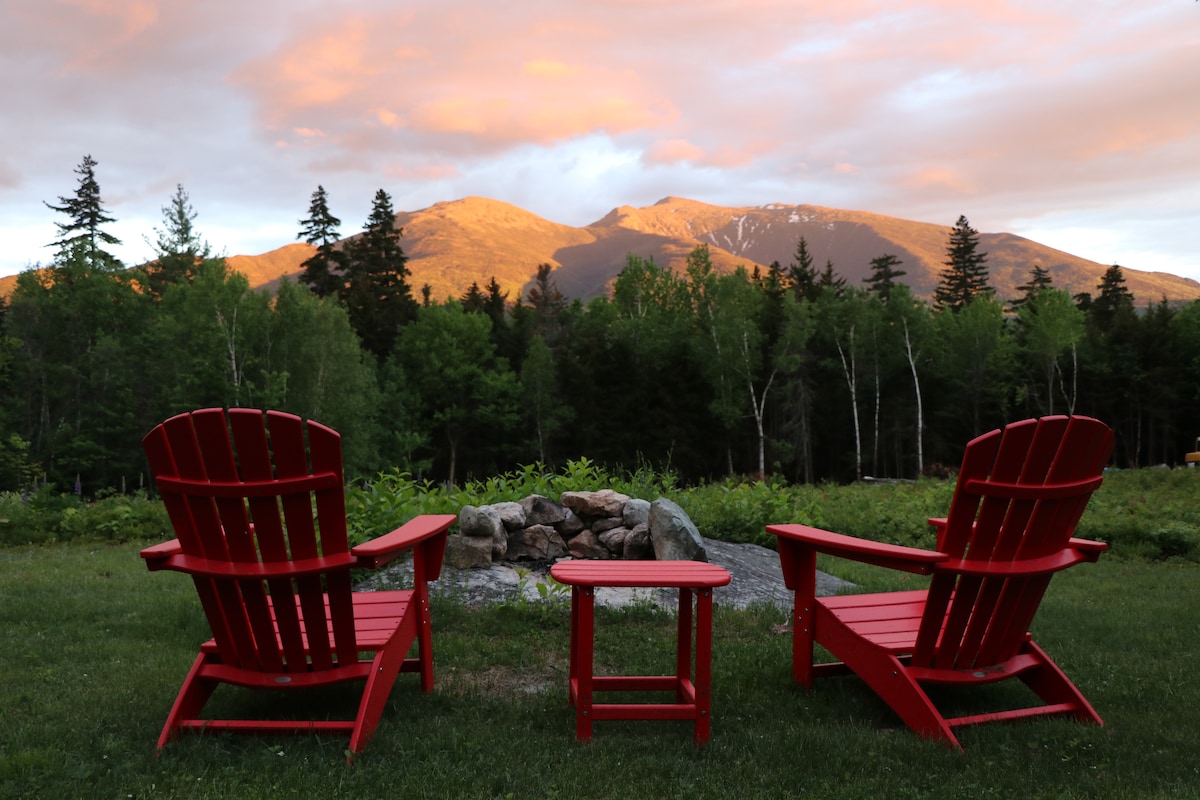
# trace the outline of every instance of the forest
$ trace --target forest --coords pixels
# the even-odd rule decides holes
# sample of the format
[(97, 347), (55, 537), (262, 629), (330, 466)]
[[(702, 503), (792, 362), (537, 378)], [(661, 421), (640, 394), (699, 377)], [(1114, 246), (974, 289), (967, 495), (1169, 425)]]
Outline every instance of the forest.
[(1069, 295), (1036, 263), (1016, 298), (995, 297), (975, 229), (961, 216), (947, 238), (945, 268), (929, 301), (913, 296), (896, 255), (880, 253), (862, 286), (847, 285), (831, 262), (817, 269), (802, 237), (790, 264), (719, 274), (702, 245), (674, 272), (632, 252), (607, 295), (586, 301), (561, 295), (550, 264), (536, 265), (536, 277), (520, 297), (510, 297), (492, 280), (447, 300), (435, 300), (426, 286), (413, 290), (389, 194), (379, 189), (361, 235), (342, 239), (323, 187), (316, 190), (296, 237), (316, 247), (300, 278), (260, 291), (226, 266), (200, 234), (187, 191), (177, 186), (150, 241), (157, 257), (145, 265), (126, 266), (105, 250), (115, 243), (90, 155), (77, 166), (78, 187), (46, 207), (60, 216), (52, 263), (20, 273), (12, 296), (0, 303), (0, 491), (53, 491), (95, 496), (144, 488), (147, 477), (139, 441), (152, 426), (175, 413), (207, 406), (277, 408), (322, 422), (342, 432), (348, 473), (364, 479), (391, 470), (450, 485), (536, 463), (551, 468), (582, 457), (615, 470), (665, 470), (690, 483), (759, 476), (804, 484), (947, 474), (971, 437), (1019, 417), (1058, 413), (1095, 415), (1118, 432), (1114, 468), (1180, 464), (1200, 430), (1200, 300), (1183, 306), (1130, 295), (1119, 265), (1107, 269), (1093, 293)]

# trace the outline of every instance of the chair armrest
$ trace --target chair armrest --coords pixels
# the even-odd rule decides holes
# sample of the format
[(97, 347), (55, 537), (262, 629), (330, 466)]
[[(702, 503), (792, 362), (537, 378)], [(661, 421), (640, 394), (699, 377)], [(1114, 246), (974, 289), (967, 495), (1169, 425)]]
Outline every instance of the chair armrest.
[[(376, 568), (392, 560), (405, 550), (420, 546), (420, 550), (429, 550), (428, 554), (436, 564), (430, 564), (431, 572), (429, 579), (436, 579), (440, 569), (441, 556), (445, 546), (445, 531), (457, 521), (457, 516), (452, 514), (438, 515), (420, 515), (387, 534), (351, 548), (351, 554), (359, 561), (358, 566)], [(440, 547), (427, 547), (436, 543), (440, 535)]]
[(939, 571), (980, 577), (1015, 578), (1052, 574), (1085, 561), (1095, 561), (1098, 555), (1068, 547), (1049, 555), (1035, 558), (1009, 561), (966, 560), (950, 559), (939, 566)]
[(918, 574), (930, 574), (938, 563), (945, 561), (948, 557), (945, 553), (889, 544), (848, 536), (798, 524), (767, 525), (766, 530), (779, 538), (779, 544), (783, 547), (785, 543), (825, 554), (856, 561)]
[(166, 562), (169, 558), (182, 552), (182, 548), (178, 539), (174, 539), (142, 549), (139, 554), (146, 562), (149, 570), (153, 571), (166, 568)]
[(1108, 543), (1073, 537), (1068, 540), (1068, 545), (1081, 553), (1087, 561), (1094, 562), (1098, 560), (1100, 554), (1108, 549)]

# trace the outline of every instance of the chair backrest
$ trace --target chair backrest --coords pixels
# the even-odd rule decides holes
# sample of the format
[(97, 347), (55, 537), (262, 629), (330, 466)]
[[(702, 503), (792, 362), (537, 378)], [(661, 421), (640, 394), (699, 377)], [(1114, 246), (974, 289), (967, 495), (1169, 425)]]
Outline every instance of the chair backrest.
[(340, 437), (334, 430), (292, 415), (271, 411), (216, 408), (178, 415), (155, 427), (142, 443), (209, 622), (222, 663), (246, 670), (279, 673), (299, 673), (355, 664), (359, 658), (354, 632)]
[(1021, 646), (1053, 572), (1046, 559), (1064, 551), (1093, 491), (1099, 486), (1115, 442), (1111, 429), (1091, 417), (1054, 416), (1017, 422), (974, 439), (967, 445), (946, 524), (939, 536), (938, 549), (951, 557), (951, 562), (934, 573), (912, 661), (914, 666), (944, 669), (981, 669), (1010, 659)]

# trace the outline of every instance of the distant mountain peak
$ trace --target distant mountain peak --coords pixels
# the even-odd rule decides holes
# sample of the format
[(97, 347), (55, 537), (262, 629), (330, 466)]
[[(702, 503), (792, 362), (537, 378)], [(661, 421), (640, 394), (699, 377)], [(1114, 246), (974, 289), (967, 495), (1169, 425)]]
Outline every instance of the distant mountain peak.
[[(416, 296), (427, 283), (435, 301), (461, 296), (474, 284), (483, 287), (494, 278), (511, 301), (520, 298), (542, 263), (551, 264), (559, 290), (569, 297), (589, 298), (604, 293), (631, 255), (652, 259), (663, 268), (680, 269), (690, 251), (705, 243), (717, 270), (766, 268), (775, 261), (785, 270), (791, 263), (802, 235), (818, 269), (831, 260), (835, 272), (852, 285), (862, 285), (872, 259), (890, 252), (901, 260), (906, 282), (918, 297), (930, 298), (941, 274), (950, 227), (863, 212), (777, 202), (755, 206), (725, 207), (670, 195), (647, 207), (619, 206), (589, 226), (575, 227), (552, 222), (510, 203), (479, 196), (470, 196), (395, 215), (403, 233), (401, 243), (409, 257), (410, 283)], [(1010, 233), (980, 233), (980, 249), (987, 253), (991, 283), (1003, 300), (1015, 296), (1035, 264), (1050, 271), (1055, 286), (1073, 293), (1094, 292), (1108, 266), (1089, 261)], [(291, 243), (262, 255), (229, 257), (230, 267), (246, 275), (254, 287), (274, 285), (284, 274), (296, 280), (312, 249), (307, 245)], [(1127, 287), (1141, 305), (1164, 298), (1178, 302), (1200, 299), (1200, 282), (1168, 274), (1140, 271), (1124, 264)], [(0, 295), (10, 295), (17, 278), (0, 278)]]

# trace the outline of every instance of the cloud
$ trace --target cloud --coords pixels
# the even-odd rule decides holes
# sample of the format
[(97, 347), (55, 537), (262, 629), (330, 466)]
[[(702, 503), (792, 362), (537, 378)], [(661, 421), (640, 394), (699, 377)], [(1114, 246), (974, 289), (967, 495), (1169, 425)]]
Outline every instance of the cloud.
[[(45, 0), (6, 5), (0, 13), (0, 96), (8, 123), (0, 132), (0, 234), (15, 253), (29, 226), (8, 220), (46, 220), (43, 202), (73, 190), (72, 166), (87, 152), (97, 158), (104, 196), (119, 219), (154, 219), (177, 183), (185, 183), (199, 212), (199, 224), (230, 232), (254, 218), (262, 230), (295, 224), (318, 182), (329, 189), (343, 219), (365, 218), (374, 190), (384, 184), (400, 209), (473, 194), (492, 196), (573, 225), (595, 220), (616, 204), (649, 204), (671, 193), (734, 206), (784, 201), (848, 207), (949, 224), (962, 212), (985, 231), (1026, 223), (1086, 229), (1089, 214), (1131, 241), (1155, 236), (1178, 263), (1197, 262), (1195, 245), (1184, 233), (1200, 216), (1194, 190), (1200, 174), (1200, 64), (1196, 4), (1116, 0), (1091, 9), (1063, 0), (1028, 3), (934, 0), (819, 2), (815, 0), (595, 0), (586, 4), (537, 2), (334, 0), (181, 3), (164, 0)], [(1182, 220), (1179, 231), (1150, 226), (1147, 210)], [(22, 245), (17, 260), (45, 256)]]
[[(279, 132), (313, 127), (312, 119), (320, 119), (336, 147), (360, 152), (365, 161), (378, 151), (402, 146), (478, 155), (494, 154), (531, 142), (548, 145), (603, 130), (613, 136), (664, 126), (678, 115), (668, 100), (653, 91), (636, 71), (593, 59), (552, 36), (503, 40), (494, 29), (499, 9), (485, 5), (473, 10), (471, 24), (462, 24), (444, 47), (421, 46), (430, 32), (448, 24), (428, 13), (365, 12), (333, 22), (312, 19), (272, 52), (237, 67), (230, 78), (251, 97), (267, 135), (276, 138)], [(587, 42), (596, 33), (575, 31)], [(542, 27), (561, 35), (562, 28)], [(503, 19), (515, 16), (505, 7)]]
[(657, 142), (648, 148), (643, 157), (644, 162), (648, 164), (664, 164), (678, 162), (699, 162), (705, 152), (701, 148), (682, 138), (674, 138)]

